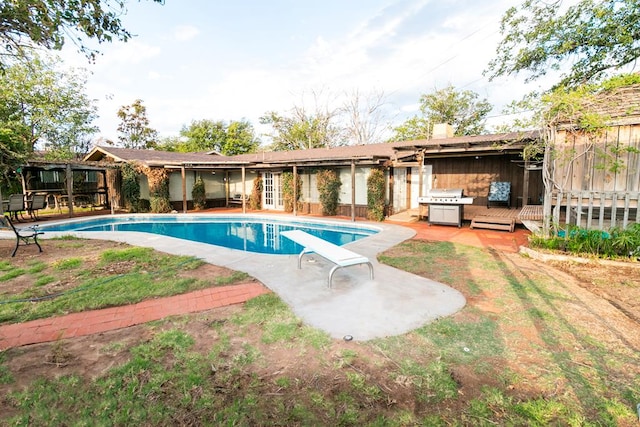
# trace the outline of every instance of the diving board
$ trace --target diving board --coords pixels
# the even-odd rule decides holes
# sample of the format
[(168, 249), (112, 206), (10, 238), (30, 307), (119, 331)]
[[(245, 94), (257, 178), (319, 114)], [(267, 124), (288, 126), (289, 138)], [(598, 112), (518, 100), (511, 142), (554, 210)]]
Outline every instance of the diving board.
[(299, 244), (304, 248), (298, 257), (298, 269), (301, 269), (301, 261), (304, 254), (311, 253), (316, 253), (336, 265), (331, 270), (329, 274), (328, 287), (332, 287), (332, 279), (335, 272), (340, 268), (361, 264), (368, 264), (370, 275), (370, 279), (374, 278), (373, 266), (367, 257), (355, 253), (349, 250), (317, 237), (300, 230), (281, 231), (281, 235)]

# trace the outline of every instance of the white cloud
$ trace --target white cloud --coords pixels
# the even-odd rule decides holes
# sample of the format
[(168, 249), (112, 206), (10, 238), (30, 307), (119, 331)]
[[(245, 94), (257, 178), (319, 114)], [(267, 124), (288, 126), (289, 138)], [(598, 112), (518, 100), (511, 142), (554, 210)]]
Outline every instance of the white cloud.
[(179, 26), (174, 29), (174, 35), (175, 39), (182, 42), (191, 40), (195, 38), (196, 36), (200, 34), (200, 30), (197, 27), (188, 25), (182, 25), (184, 26)]

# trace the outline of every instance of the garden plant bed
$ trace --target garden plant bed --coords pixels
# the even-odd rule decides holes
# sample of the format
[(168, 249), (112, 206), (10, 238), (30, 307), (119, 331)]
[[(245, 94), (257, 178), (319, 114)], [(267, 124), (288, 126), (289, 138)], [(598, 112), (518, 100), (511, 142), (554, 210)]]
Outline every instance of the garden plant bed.
[[(380, 260), (448, 284), (464, 293), (469, 304), (460, 312), (402, 336), (365, 342), (333, 340), (301, 323), (275, 295), (262, 296), (246, 304), (226, 307), (89, 336), (11, 349), (0, 355), (0, 425), (17, 416), (36, 424), (95, 423), (174, 425), (212, 424), (277, 425), (363, 425), (386, 419), (390, 425), (433, 424), (567, 424), (580, 420), (621, 426), (637, 424), (634, 402), (640, 402), (640, 324), (618, 307), (640, 300), (640, 270), (635, 263), (623, 271), (619, 265), (589, 265), (543, 262), (516, 254), (508, 254), (448, 243), (412, 240), (383, 253)], [(26, 271), (37, 263), (64, 265), (64, 260), (85, 257), (81, 269), (101, 275), (124, 274), (134, 266), (129, 262), (98, 263), (101, 251), (127, 248), (120, 243), (97, 241), (45, 241), (42, 255), (31, 247), (21, 248), (14, 259), (8, 258), (14, 242), (0, 239), (0, 259)], [(233, 274), (229, 270), (206, 264), (179, 272), (179, 276), (213, 281), (218, 277)], [(23, 276), (0, 281), (1, 300), (32, 286)], [(54, 289), (72, 289), (79, 270), (62, 270)]]

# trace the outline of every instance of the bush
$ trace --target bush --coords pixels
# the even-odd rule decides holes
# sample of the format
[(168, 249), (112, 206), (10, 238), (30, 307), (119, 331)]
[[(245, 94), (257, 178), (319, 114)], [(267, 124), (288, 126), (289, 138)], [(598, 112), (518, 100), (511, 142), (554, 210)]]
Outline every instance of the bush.
[(140, 209), (140, 194), (139, 173), (137, 168), (135, 165), (128, 163), (121, 164), (122, 182), (122, 192), (125, 208), (131, 212), (138, 212)]
[(262, 178), (259, 174), (253, 181), (253, 186), (249, 202), (250, 209), (255, 210), (261, 210), (261, 204), (263, 187)]
[(337, 214), (337, 213), (341, 183), (339, 176), (334, 170), (321, 170), (317, 172), (317, 188), (319, 192), (319, 196), (323, 215), (332, 216)]
[(170, 212), (172, 209), (169, 196), (169, 175), (166, 169), (162, 168), (146, 168), (145, 173), (149, 182), (150, 204), (150, 209), (152, 213), (163, 213)]
[[(294, 208), (294, 203), (298, 204), (299, 202), (302, 186), (302, 182), (300, 177), (298, 174), (297, 176), (295, 192), (295, 201), (294, 196), (293, 173), (289, 172), (284, 172), (282, 175), (282, 188), (284, 207), (285, 212), (293, 212)], [(298, 205), (298, 210), (301, 207)]]
[(368, 219), (376, 221), (383, 221), (385, 217), (385, 180), (384, 171), (380, 169), (372, 169), (367, 180), (367, 207), (368, 205), (367, 215)]
[(193, 186), (192, 191), (192, 198), (194, 206), (194, 209), (198, 210), (205, 209), (207, 204), (206, 197), (205, 185), (203, 180), (199, 175)]
[(151, 205), (150, 200), (146, 199), (139, 199), (137, 212), (143, 213), (150, 212), (151, 210)]
[(640, 258), (640, 224), (633, 224), (625, 230), (614, 228), (608, 231), (596, 230), (590, 230), (575, 226), (565, 230), (560, 230), (553, 236), (549, 238), (545, 238), (536, 234), (530, 238), (530, 246), (535, 247), (552, 250), (559, 250), (578, 255), (590, 255), (607, 258)]

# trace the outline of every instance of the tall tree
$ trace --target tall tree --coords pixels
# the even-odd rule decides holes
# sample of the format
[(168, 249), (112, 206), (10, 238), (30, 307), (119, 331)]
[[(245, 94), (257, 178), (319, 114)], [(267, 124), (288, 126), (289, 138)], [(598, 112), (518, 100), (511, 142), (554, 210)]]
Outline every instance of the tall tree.
[(216, 121), (204, 119), (192, 121), (189, 126), (183, 126), (180, 131), (180, 142), (176, 147), (175, 151), (186, 152), (212, 151), (212, 150), (220, 152), (226, 138), (226, 127), (223, 121)]
[(272, 111), (261, 117), (259, 122), (273, 126), (273, 131), (270, 135), (273, 141), (270, 147), (275, 151), (280, 151), (318, 148), (326, 148), (340, 145), (344, 145), (343, 130), (335, 123), (338, 114), (338, 110), (320, 109), (316, 108), (315, 113), (308, 113), (303, 105), (293, 106), (289, 116)]
[(457, 90), (452, 84), (442, 89), (437, 89), (430, 93), (422, 95), (420, 99), (420, 109), (423, 116), (414, 116), (395, 129), (394, 140), (420, 139), (431, 137), (433, 125), (439, 123), (447, 123), (453, 126), (455, 136), (472, 135), (478, 135), (485, 132), (485, 121), (487, 114), (492, 110), (492, 105), (485, 99), (480, 99), (478, 94), (470, 90)]
[(455, 136), (472, 135), (478, 135), (485, 132), (485, 119), (487, 115), (492, 109), (492, 105), (485, 99), (480, 99), (478, 94), (470, 90), (456, 90), (452, 84), (443, 89), (437, 90), (431, 93), (422, 95), (420, 99), (421, 110), (426, 120), (432, 124), (441, 123), (447, 123), (452, 125)]
[(255, 152), (260, 143), (256, 136), (252, 125), (247, 121), (232, 121), (228, 124), (223, 121), (216, 121), (204, 119), (191, 122), (189, 126), (183, 126), (178, 137), (168, 138), (162, 141), (158, 148), (164, 150), (182, 152), (192, 152), (215, 151), (225, 155), (234, 155)]
[(260, 142), (255, 135), (254, 129), (250, 122), (244, 120), (240, 121), (233, 121), (227, 126), (226, 133), (227, 135), (225, 143), (221, 149), (222, 154), (227, 155), (234, 155), (255, 152), (260, 144)]
[(506, 75), (511, 75), (526, 71), (530, 72), (529, 81), (545, 75), (551, 70), (562, 72), (558, 85), (574, 88), (584, 83), (595, 82), (626, 65), (633, 64), (640, 55), (640, 3), (636, 0), (582, 0), (568, 8), (560, 1), (525, 0), (520, 6), (509, 8), (502, 18), (500, 31), (503, 37), (496, 50), (496, 57), (490, 62), (487, 72), (491, 78)]
[[(93, 59), (98, 51), (86, 45), (91, 38), (99, 43), (110, 42), (114, 39), (126, 41), (133, 37), (122, 25), (120, 18), (126, 11), (126, 0), (84, 0), (80, 1), (58, 0), (0, 0), (0, 68), (4, 67), (11, 58), (24, 59), (30, 57), (33, 47), (38, 46), (48, 49), (61, 50), (68, 36), (88, 58)], [(157, 3), (164, 3), (164, 0), (152, 0)]]
[(153, 148), (157, 145), (157, 131), (149, 126), (150, 122), (146, 114), (146, 107), (142, 104), (142, 100), (138, 99), (133, 104), (124, 106), (119, 109), (117, 114), (121, 121), (117, 129), (119, 133), (118, 138), (122, 146), (126, 148), (134, 148), (138, 149)]
[(13, 141), (11, 145), (17, 153), (27, 156), (37, 148), (46, 150), (50, 157), (61, 158), (69, 158), (86, 153), (91, 135), (98, 131), (97, 127), (91, 124), (96, 117), (97, 108), (85, 93), (86, 76), (83, 72), (59, 70), (56, 66), (56, 58), (44, 58), (34, 57), (30, 64), (17, 63), (6, 68), (0, 83), (0, 126), (4, 133), (5, 137)]
[(334, 97), (323, 90), (303, 93), (301, 97), (301, 101), (290, 110), (289, 114), (285, 115), (274, 111), (268, 112), (260, 118), (260, 122), (271, 126), (273, 130), (269, 135), (272, 140), (271, 149), (278, 151), (317, 148), (326, 148), (345, 144), (344, 128), (338, 125), (341, 109), (329, 107)]
[(423, 117), (415, 115), (407, 120), (400, 125), (394, 128), (393, 129), (394, 133), (390, 139), (390, 141), (404, 141), (424, 139), (430, 139), (432, 132), (432, 123)]
[(360, 145), (381, 142), (382, 136), (388, 129), (388, 125), (384, 123), (385, 117), (383, 109), (386, 102), (384, 91), (375, 91), (365, 95), (358, 90), (354, 90), (350, 93), (345, 94), (346, 99), (341, 110), (346, 124), (345, 132), (349, 143)]

